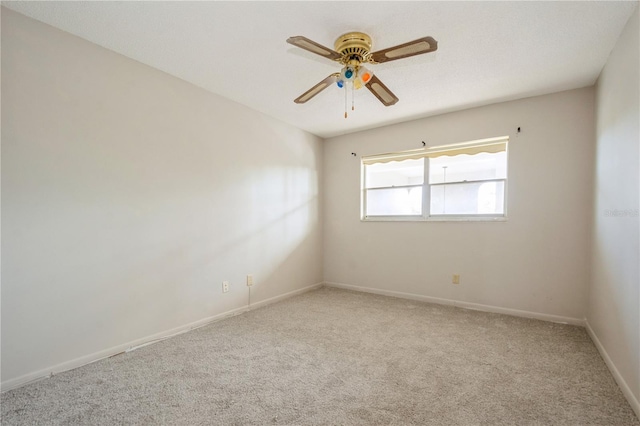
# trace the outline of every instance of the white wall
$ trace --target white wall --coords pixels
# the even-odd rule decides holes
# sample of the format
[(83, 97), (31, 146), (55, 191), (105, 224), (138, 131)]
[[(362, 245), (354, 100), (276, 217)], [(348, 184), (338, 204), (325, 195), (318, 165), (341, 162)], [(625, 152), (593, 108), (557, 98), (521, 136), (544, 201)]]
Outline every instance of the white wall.
[[(324, 245), (325, 249), (324, 276), (326, 282), (492, 306), (560, 317), (580, 323), (585, 314), (592, 195), (591, 190), (594, 143), (594, 88), (576, 90), (466, 110), (329, 139), (325, 143)], [(423, 140), (430, 146), (467, 141), (509, 135), (508, 220), (500, 223), (453, 222), (361, 222), (359, 217), (360, 201), (360, 156), (419, 148)], [(461, 274), (461, 285), (451, 285), (452, 274)]]
[(596, 138), (597, 142), (594, 208), (592, 258), (592, 278), (589, 290), (587, 321), (605, 353), (623, 390), (640, 416), (640, 288), (640, 220), (638, 216), (640, 184), (640, 132), (639, 83), (640, 75), (639, 58), (640, 42), (639, 9), (636, 8), (608, 60), (597, 82), (596, 99)]
[[(73, 360), (86, 360), (122, 345), (247, 305), (249, 298), (244, 275), (253, 272), (256, 282), (250, 294), (253, 303), (322, 282), (322, 237), (319, 205), (322, 156), (321, 139), (122, 56), (3, 8), (2, 22), (2, 388), (45, 374), (56, 365), (75, 366)], [(222, 295), (221, 281), (231, 280), (231, 292)]]

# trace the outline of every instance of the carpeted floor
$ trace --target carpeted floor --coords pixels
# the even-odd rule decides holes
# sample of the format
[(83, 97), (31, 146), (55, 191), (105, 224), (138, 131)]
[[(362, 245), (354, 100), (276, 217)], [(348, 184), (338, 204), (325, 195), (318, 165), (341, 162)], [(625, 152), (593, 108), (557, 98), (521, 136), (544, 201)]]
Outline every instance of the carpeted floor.
[(219, 425), (564, 425), (640, 425), (640, 424), (583, 328), (328, 288), (323, 288), (117, 356), (2, 394), (1, 401), (2, 425), (51, 424), (110, 425), (114, 424)]

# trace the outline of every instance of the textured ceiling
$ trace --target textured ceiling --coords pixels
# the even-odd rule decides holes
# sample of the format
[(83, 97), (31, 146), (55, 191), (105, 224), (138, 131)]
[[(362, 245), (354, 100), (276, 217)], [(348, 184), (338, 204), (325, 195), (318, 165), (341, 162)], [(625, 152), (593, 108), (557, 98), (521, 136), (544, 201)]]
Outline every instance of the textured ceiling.
[[(586, 86), (594, 83), (637, 2), (251, 2), (2, 2), (9, 8), (64, 30), (322, 137), (328, 137), (464, 108)], [(289, 36), (302, 35), (331, 48), (338, 35), (350, 31), (367, 32), (373, 38), (373, 50), (379, 50), (424, 36), (433, 36), (438, 42), (438, 52), (371, 66), (372, 71), (401, 99), (395, 106), (385, 107), (365, 88), (355, 93), (355, 110), (344, 119), (344, 93), (333, 85), (304, 105), (294, 104), (293, 99), (341, 67), (336, 63), (285, 43)]]

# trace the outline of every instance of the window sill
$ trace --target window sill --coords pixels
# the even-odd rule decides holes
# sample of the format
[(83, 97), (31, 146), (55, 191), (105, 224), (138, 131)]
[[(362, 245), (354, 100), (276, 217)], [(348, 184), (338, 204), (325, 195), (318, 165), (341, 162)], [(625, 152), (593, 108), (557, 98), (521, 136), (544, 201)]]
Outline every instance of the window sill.
[(368, 217), (360, 218), (361, 222), (507, 222), (507, 216), (433, 216), (429, 217), (417, 216), (376, 216), (372, 217)]

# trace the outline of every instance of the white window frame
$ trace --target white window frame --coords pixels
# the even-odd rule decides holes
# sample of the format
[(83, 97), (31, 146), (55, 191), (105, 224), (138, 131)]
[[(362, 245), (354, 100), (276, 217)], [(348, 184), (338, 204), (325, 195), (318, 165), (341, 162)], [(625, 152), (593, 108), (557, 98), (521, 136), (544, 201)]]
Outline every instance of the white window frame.
[[(508, 148), (509, 136), (504, 136), (456, 144), (436, 146), (423, 149), (361, 157), (361, 210), (360, 215), (361, 221), (462, 221), (493, 222), (507, 221), (508, 191), (508, 173), (509, 163)], [(507, 155), (507, 173), (505, 178), (477, 180), (472, 182), (504, 182), (503, 214), (464, 214), (458, 215), (446, 214), (430, 215), (430, 206), (431, 186), (456, 184), (460, 182), (429, 184), (429, 162), (430, 154), (437, 153), (458, 151), (462, 153), (475, 152), (492, 152), (490, 146), (497, 146), (503, 144), (504, 148), (499, 151), (505, 151)], [(405, 186), (395, 186), (366, 189), (366, 165), (374, 164), (379, 160), (392, 159), (398, 161), (423, 158), (424, 178), (422, 184), (408, 185), (406, 187), (422, 187), (422, 215), (378, 215), (366, 216), (367, 190), (381, 190), (393, 188), (400, 188)], [(470, 180), (464, 183), (472, 183)]]

